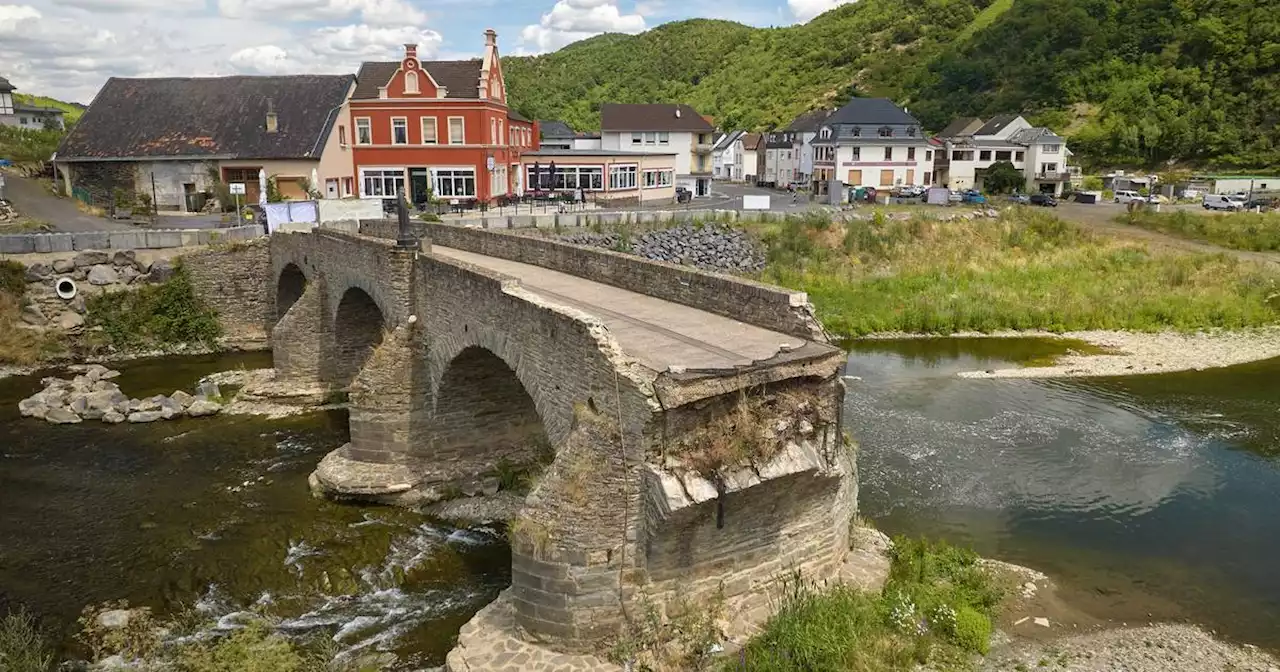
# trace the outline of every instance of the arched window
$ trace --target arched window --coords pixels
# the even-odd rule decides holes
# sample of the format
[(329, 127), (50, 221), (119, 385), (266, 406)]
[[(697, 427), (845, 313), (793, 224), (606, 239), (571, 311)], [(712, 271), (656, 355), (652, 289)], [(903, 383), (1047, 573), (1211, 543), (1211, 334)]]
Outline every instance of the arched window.
[(830, 127), (823, 127), (820, 132), (820, 138), (826, 139), (831, 137), (831, 131)]
[(405, 73), (405, 93), (415, 94), (419, 93), (418, 76), (416, 72), (411, 71)]

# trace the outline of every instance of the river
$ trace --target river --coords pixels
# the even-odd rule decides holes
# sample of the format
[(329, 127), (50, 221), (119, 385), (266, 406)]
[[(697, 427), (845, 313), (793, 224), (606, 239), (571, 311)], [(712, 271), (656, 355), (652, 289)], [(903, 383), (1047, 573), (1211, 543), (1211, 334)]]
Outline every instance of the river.
[[(1037, 381), (959, 379), (954, 373), (1042, 359), (1059, 348), (1033, 339), (858, 341), (851, 346), (845, 422), (860, 442), (861, 511), (886, 532), (937, 536), (973, 545), (980, 553), (1041, 569), (1059, 581), (1066, 597), (1097, 616), (1128, 622), (1187, 617), (1244, 641), (1280, 648), (1280, 477), (1280, 360), (1216, 370), (1118, 379)], [(276, 421), (227, 417), (136, 425), (51, 425), (18, 417), (16, 402), (39, 389), (39, 375), (0, 380), (0, 613), (22, 604), (69, 638), (82, 606), (119, 599), (169, 612), (194, 609), (226, 624), (241, 610), (266, 608), (291, 632), (335, 634), (345, 652), (388, 651), (398, 655), (398, 670), (440, 665), (460, 626), (510, 582), (509, 553), (500, 530), (484, 527), (460, 528), (400, 509), (333, 504), (310, 497), (305, 478), (322, 455), (347, 441), (345, 413), (324, 413)], [(199, 377), (212, 371), (269, 366), (268, 354), (151, 359), (121, 365), (120, 388), (134, 397), (192, 388)]]

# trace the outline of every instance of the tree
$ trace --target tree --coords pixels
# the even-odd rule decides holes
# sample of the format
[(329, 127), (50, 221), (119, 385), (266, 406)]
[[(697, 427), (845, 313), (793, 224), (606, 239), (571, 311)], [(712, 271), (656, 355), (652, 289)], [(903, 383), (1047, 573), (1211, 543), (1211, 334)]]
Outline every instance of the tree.
[(984, 185), (989, 192), (998, 194), (1019, 191), (1025, 184), (1025, 179), (1022, 173), (1010, 161), (1000, 161), (993, 164), (988, 168), (984, 178)]

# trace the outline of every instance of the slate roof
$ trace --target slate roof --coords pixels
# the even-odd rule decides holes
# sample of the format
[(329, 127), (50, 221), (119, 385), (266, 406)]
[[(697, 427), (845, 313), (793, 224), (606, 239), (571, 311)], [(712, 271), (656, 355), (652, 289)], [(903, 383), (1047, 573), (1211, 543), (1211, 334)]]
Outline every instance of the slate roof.
[(764, 136), (760, 133), (751, 132), (744, 134), (743, 139), (744, 150), (757, 150), (762, 148)]
[(508, 119), (520, 122), (531, 123), (529, 119), (525, 117), (518, 112), (512, 109), (508, 109), (508, 113), (507, 115)]
[(1021, 115), (998, 115), (990, 120), (974, 133), (974, 135), (994, 135), (1014, 121)]
[(958, 117), (936, 134), (939, 138), (952, 138), (967, 135), (973, 135), (976, 130), (982, 127), (985, 123), (982, 119), (975, 117)]
[(0, 76), (0, 92), (4, 92), (7, 93), (16, 90), (14, 86), (4, 77)]
[(718, 142), (714, 145), (713, 150), (717, 150), (724, 149), (731, 145), (740, 138), (745, 135), (745, 131), (733, 131), (723, 135)]
[[(275, 159), (318, 158), (325, 139), (338, 116), (335, 109), (342, 104), (353, 81), (352, 75), (295, 75), (291, 76), (186, 78), (109, 79), (71, 132), (63, 140), (57, 153), (60, 160), (128, 159), (189, 157)], [(269, 99), (278, 115), (278, 132), (267, 133), (266, 118)]]
[(870, 125), (897, 124), (919, 126), (919, 121), (891, 100), (884, 98), (853, 98), (845, 105), (831, 115), (826, 120), (826, 124), (847, 124)]
[[(478, 95), (478, 88), (482, 62), (480, 58), (456, 61), (422, 61), (420, 67), (429, 73), (436, 83), (446, 88), (446, 99), (476, 99)], [(371, 99), (378, 99), (378, 88), (386, 86), (400, 66), (400, 60), (390, 62), (363, 62), (356, 77), (358, 81), (355, 91), (352, 96), (352, 100)]]
[(1062, 140), (1062, 138), (1049, 129), (1044, 127), (1036, 127), (1028, 129), (1020, 130), (1011, 136), (1010, 141), (1018, 144), (1029, 145), (1036, 144), (1042, 140)]
[(691, 106), (684, 104), (629, 104), (608, 103), (601, 105), (601, 131), (677, 131), (705, 133), (714, 131), (714, 127)]
[(797, 117), (783, 130), (795, 132), (817, 132), (822, 123), (826, 120), (833, 114), (833, 110), (827, 109), (817, 109), (802, 114)]
[(51, 107), (44, 107), (15, 102), (13, 106), (14, 112), (24, 112), (39, 115), (53, 115), (55, 116), (65, 114), (63, 109)]
[(563, 121), (555, 120), (540, 120), (539, 125), (541, 138), (546, 139), (571, 139), (576, 136), (575, 131)]

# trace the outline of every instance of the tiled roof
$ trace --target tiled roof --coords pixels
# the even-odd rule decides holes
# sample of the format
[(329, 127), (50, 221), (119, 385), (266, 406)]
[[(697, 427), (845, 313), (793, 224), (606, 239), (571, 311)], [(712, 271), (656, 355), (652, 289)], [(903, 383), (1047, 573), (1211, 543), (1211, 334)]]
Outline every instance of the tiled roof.
[(977, 129), (982, 127), (985, 123), (982, 119), (975, 117), (961, 117), (954, 120), (935, 135), (939, 137), (944, 138), (951, 138), (966, 135), (972, 135)]
[(518, 112), (512, 109), (508, 109), (508, 119), (520, 122), (530, 123), (530, 120), (522, 115)]
[(919, 122), (905, 110), (889, 99), (883, 98), (854, 98), (834, 113), (825, 122), (829, 124), (859, 124), (872, 125), (887, 124), (910, 125), (918, 126)]
[(1000, 115), (994, 117), (974, 133), (974, 135), (994, 135), (1014, 121), (1019, 118), (1019, 115)]
[(540, 134), (543, 139), (554, 138), (560, 138), (569, 139), (575, 137), (575, 132), (565, 122), (557, 120), (540, 120), (539, 124)]
[[(446, 98), (450, 99), (457, 98), (473, 99), (478, 97), (478, 88), (482, 62), (479, 58), (459, 61), (421, 61), (421, 68), (427, 72), (435, 82), (447, 89)], [(399, 61), (392, 62), (364, 62), (357, 76), (358, 84), (352, 96), (352, 100), (374, 99), (378, 98), (378, 89), (387, 85), (401, 65)]]
[(833, 110), (827, 109), (819, 109), (803, 113), (794, 119), (784, 130), (796, 132), (816, 132), (825, 120), (833, 114)]
[(763, 147), (764, 134), (751, 132), (743, 135), (743, 144), (745, 150), (757, 150)]
[(683, 104), (627, 104), (607, 103), (601, 106), (601, 130), (606, 131), (681, 131), (705, 133), (714, 131), (714, 127), (691, 106)]
[[(263, 159), (316, 158), (353, 81), (353, 76), (297, 75), (293, 76), (182, 78), (109, 79), (82, 117), (57, 149), (61, 159), (89, 158), (116, 159), (202, 156)], [(265, 130), (269, 100), (278, 117), (278, 130), (272, 133)]]

